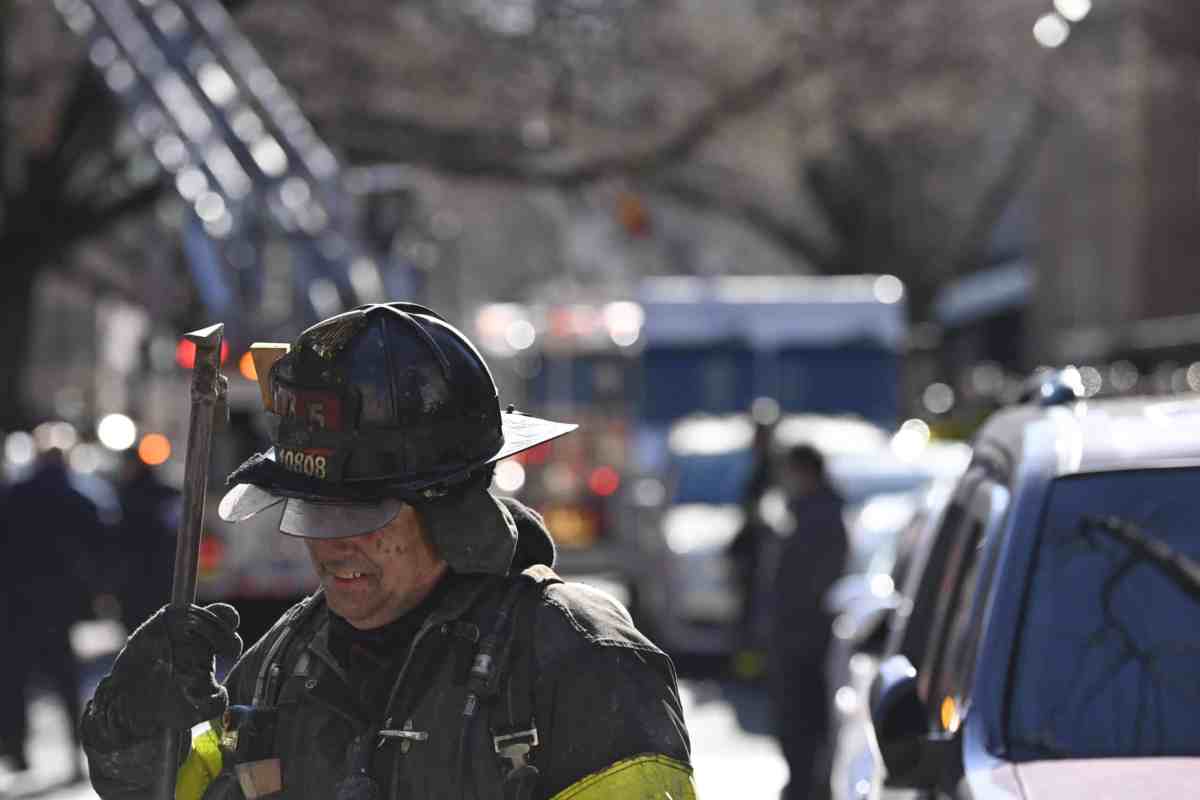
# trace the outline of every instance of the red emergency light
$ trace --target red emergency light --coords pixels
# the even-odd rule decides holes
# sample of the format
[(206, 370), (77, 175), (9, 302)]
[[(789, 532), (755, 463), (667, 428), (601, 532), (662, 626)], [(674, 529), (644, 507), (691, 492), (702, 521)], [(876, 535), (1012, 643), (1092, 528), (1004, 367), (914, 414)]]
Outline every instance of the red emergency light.
[(610, 496), (616, 492), (620, 484), (620, 477), (617, 471), (609, 466), (600, 466), (593, 470), (588, 479), (588, 485), (592, 492), (603, 497)]
[[(186, 339), (180, 339), (177, 345), (175, 355), (176, 361), (183, 369), (193, 369), (195, 360), (196, 347), (194, 343)], [(228, 342), (222, 339), (220, 354), (220, 362), (223, 366), (227, 360), (229, 352)]]
[(211, 533), (207, 533), (201, 538), (198, 565), (198, 572), (201, 577), (211, 577), (219, 570), (224, 560), (226, 545), (220, 537)]

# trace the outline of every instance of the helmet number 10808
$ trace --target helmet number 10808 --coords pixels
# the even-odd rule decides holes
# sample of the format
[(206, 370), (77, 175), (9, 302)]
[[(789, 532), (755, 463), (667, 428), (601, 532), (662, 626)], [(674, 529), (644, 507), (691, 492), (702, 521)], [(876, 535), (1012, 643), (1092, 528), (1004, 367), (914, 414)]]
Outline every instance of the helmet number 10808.
[(325, 456), (313, 454), (295, 450), (283, 450), (281, 456), (281, 463), (287, 469), (311, 477), (322, 479), (327, 477), (327, 460)]

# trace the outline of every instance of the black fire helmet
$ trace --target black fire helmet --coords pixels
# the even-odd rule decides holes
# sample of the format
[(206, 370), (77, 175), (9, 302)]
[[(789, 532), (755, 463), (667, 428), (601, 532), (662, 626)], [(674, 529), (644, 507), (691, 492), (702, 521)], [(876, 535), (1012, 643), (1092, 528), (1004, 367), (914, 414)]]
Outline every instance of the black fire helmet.
[(339, 538), (363, 534), (387, 525), (405, 504), (434, 508), (466, 493), (470, 501), (503, 510), (485, 491), (465, 492), (495, 462), (574, 430), (576, 426), (500, 409), (496, 385), (481, 355), (463, 334), (430, 309), (412, 303), (394, 302), (361, 306), (325, 320), (305, 330), (269, 370), (264, 388), (273, 447), (250, 458), (229, 476), (230, 488), (218, 508), (222, 519), (236, 523), (283, 502), (280, 532), (308, 538)]

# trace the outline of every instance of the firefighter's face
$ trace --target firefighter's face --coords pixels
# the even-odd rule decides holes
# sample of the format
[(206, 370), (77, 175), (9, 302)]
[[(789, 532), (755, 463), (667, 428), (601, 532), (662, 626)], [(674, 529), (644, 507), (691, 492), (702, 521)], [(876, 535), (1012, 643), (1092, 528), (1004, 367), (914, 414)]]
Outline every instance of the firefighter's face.
[(429, 593), (446, 570), (446, 564), (434, 551), (420, 519), (412, 507), (406, 505), (386, 527), (363, 535), (337, 539), (305, 539), (312, 561), (323, 586), (330, 609), (355, 627), (363, 630), (381, 627), (397, 619), (420, 603)]

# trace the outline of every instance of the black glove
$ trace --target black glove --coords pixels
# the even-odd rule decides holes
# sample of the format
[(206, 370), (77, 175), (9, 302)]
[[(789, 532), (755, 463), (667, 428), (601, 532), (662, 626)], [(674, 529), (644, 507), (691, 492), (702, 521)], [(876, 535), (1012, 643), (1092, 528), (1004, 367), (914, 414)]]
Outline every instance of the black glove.
[(242, 641), (236, 630), (240, 621), (237, 611), (231, 605), (216, 603), (202, 608), (194, 605), (184, 609), (163, 607), (132, 633), (85, 713), (84, 732), (92, 728), (100, 739), (113, 743), (143, 739), (166, 729), (185, 730), (196, 724), (222, 715), (228, 704), (227, 692), (214, 678), (214, 655), (237, 658), (242, 650)]

